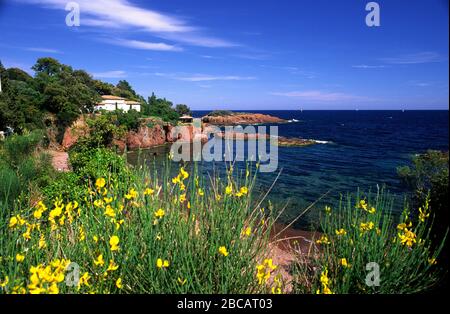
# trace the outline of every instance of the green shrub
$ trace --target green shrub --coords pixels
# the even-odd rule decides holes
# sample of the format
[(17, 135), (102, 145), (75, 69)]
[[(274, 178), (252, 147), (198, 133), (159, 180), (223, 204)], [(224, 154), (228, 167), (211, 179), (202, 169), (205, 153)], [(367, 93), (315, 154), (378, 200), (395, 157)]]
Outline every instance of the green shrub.
[[(82, 184), (86, 197), (62, 199), (12, 213), (6, 220), (0, 221), (0, 250), (4, 256), (24, 255), (24, 260), (18, 264), (15, 259), (0, 259), (0, 280), (9, 279), (0, 292), (50, 293), (255, 293), (270, 291), (268, 278), (276, 275), (275, 267), (267, 257), (268, 232), (271, 221), (260, 208), (251, 206), (252, 180), (248, 175), (243, 181), (235, 181), (232, 174), (222, 182), (217, 177), (211, 187), (195, 170), (188, 172), (182, 167), (174, 179), (168, 167), (161, 172), (152, 172), (145, 167), (132, 169), (132, 174), (123, 179), (115, 179), (120, 175), (113, 172), (93, 182)], [(80, 285), (73, 287), (65, 284), (65, 276), (71, 276), (65, 271), (66, 263), (59, 270), (63, 280), (54, 282), (44, 276), (30, 278), (30, 268), (40, 271), (48, 267), (54, 267), (62, 259), (77, 263), (80, 268)], [(23, 224), (17, 223), (17, 215), (26, 220)], [(31, 223), (40, 223), (40, 228), (31, 228)], [(14, 217), (12, 227), (8, 227), (10, 217)], [(37, 211), (42, 215), (37, 217), (33, 214)], [(264, 269), (264, 278), (258, 276)], [(262, 263), (264, 267), (256, 269)]]
[[(423, 207), (421, 214), (417, 223), (413, 223), (407, 207), (397, 224), (391, 214), (392, 200), (385, 192), (379, 192), (375, 196), (369, 195), (365, 197), (358, 195), (355, 200), (349, 196), (345, 201), (341, 201), (335, 209), (327, 207), (321, 219), (323, 232), (320, 238), (316, 241), (319, 251), (309, 257), (299, 256), (295, 268), (296, 283), (295, 288), (296, 292), (320, 293), (380, 293), (384, 294), (399, 293), (415, 293), (425, 291), (437, 284), (442, 276), (443, 272), (439, 265), (439, 255), (446, 238), (442, 238), (438, 248), (433, 248), (430, 237), (430, 227), (433, 217), (427, 202)], [(370, 272), (375, 270), (378, 265), (380, 282), (372, 281), (375, 285), (366, 285), (366, 278), (375, 279)]]
[(42, 193), (47, 200), (54, 200), (58, 198), (65, 199), (80, 199), (84, 194), (84, 188), (82, 184), (80, 176), (71, 171), (66, 173), (60, 173), (56, 179), (46, 187), (42, 189)]
[(94, 180), (98, 177), (102, 176), (104, 177), (108, 176), (112, 173), (117, 176), (121, 176), (128, 171), (125, 159), (109, 149), (103, 148), (97, 148), (93, 149), (87, 149), (81, 152), (75, 151), (71, 151), (69, 154), (70, 162), (73, 168), (74, 172), (84, 180)]
[(42, 130), (36, 130), (28, 134), (22, 135), (15, 134), (9, 137), (4, 141), (3, 148), (3, 157), (10, 165), (14, 167), (21, 163), (31, 155), (41, 142), (43, 140), (44, 134)]

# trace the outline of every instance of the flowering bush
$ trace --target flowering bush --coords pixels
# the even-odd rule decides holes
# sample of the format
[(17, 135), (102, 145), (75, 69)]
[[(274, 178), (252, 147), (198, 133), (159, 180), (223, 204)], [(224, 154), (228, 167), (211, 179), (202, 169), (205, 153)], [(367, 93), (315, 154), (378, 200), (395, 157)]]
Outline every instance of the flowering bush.
[(19, 208), (0, 223), (0, 292), (11, 293), (238, 293), (281, 292), (282, 282), (278, 277), (273, 287), (270, 279), (275, 277), (276, 267), (266, 255), (270, 219), (265, 211), (251, 206), (251, 193), (255, 176), (248, 170), (242, 176), (234, 176), (230, 169), (226, 180), (214, 178), (207, 187), (195, 169), (189, 171), (181, 167), (176, 177), (171, 177), (169, 166), (163, 174), (150, 173), (146, 167), (129, 170), (129, 175), (120, 179), (113, 173), (88, 181), (83, 188), (83, 194), (74, 199), (41, 200), (32, 208)]
[(295, 287), (297, 292), (323, 293), (327, 294), (336, 293), (411, 293), (423, 291), (431, 287), (437, 283), (442, 273), (437, 265), (439, 256), (445, 237), (438, 249), (433, 249), (429, 233), (431, 224), (427, 220), (431, 219), (428, 199), (420, 210), (417, 222), (413, 223), (409, 210), (405, 209), (398, 222), (394, 223), (395, 219), (391, 215), (392, 202), (390, 197), (383, 192), (379, 192), (373, 199), (370, 195), (365, 198), (358, 194), (355, 201), (349, 197), (345, 202), (341, 201), (335, 210), (327, 206), (322, 216), (322, 226), (323, 234), (316, 242), (318, 250), (306, 260), (304, 256), (299, 256), (295, 269), (296, 282)]

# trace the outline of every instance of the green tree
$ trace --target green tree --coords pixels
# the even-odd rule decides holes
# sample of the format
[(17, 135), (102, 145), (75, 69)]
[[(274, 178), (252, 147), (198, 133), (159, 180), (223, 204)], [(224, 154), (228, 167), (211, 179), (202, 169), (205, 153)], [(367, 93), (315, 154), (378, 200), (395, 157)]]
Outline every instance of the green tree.
[(173, 107), (173, 103), (165, 99), (157, 98), (153, 92), (152, 95), (148, 100), (149, 110), (149, 115), (163, 118), (163, 121), (175, 123), (178, 119), (180, 115), (177, 112)]
[(192, 115), (192, 113), (190, 109), (187, 105), (183, 104), (177, 104), (175, 108), (176, 111), (180, 116), (185, 115)]

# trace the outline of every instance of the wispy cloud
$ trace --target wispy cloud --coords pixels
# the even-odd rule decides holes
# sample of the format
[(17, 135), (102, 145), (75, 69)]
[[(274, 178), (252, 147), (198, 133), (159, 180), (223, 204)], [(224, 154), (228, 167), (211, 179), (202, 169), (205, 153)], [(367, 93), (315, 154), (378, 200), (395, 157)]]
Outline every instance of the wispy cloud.
[[(221, 38), (204, 35), (205, 31), (198, 27), (190, 25), (184, 20), (178, 17), (162, 13), (152, 10), (140, 7), (125, 0), (77, 0), (82, 15), (81, 26), (87, 26), (101, 28), (108, 28), (119, 29), (127, 31), (142, 31), (150, 33), (155, 36), (195, 46), (210, 47), (228, 47), (236, 45)], [(35, 4), (54, 9), (64, 10), (68, 1), (64, 0), (18, 0), (20, 1)]]
[(241, 53), (237, 54), (233, 54), (232, 56), (237, 58), (250, 60), (254, 60), (258, 61), (267, 60), (271, 58), (271, 56), (270, 54), (262, 53)]
[(407, 54), (395, 57), (381, 58), (380, 60), (386, 63), (391, 64), (418, 64), (429, 63), (440, 62), (444, 60), (444, 59), (439, 53), (435, 52), (421, 52), (417, 53)]
[(256, 77), (249, 76), (247, 77), (231, 75), (219, 75), (195, 74), (187, 74), (167, 73), (154, 73), (154, 75), (182, 81), (195, 82), (219, 81), (234, 81), (255, 80)]
[(409, 80), (408, 85), (419, 87), (426, 87), (433, 86), (434, 84), (434, 82), (417, 81), (410, 81)]
[(383, 65), (371, 65), (361, 64), (359, 65), (352, 65), (352, 68), (363, 69), (373, 69), (384, 68), (387, 66)]
[(158, 43), (142, 41), (134, 40), (118, 39), (114, 39), (116, 40), (103, 40), (104, 42), (108, 42), (117, 45), (122, 46), (139, 49), (145, 50), (164, 51), (171, 51), (175, 52), (182, 51), (184, 50), (180, 47), (163, 43)]
[(312, 79), (317, 77), (317, 74), (311, 71), (304, 70), (299, 68), (300, 67), (292, 66), (280, 66), (264, 65), (260, 65), (260, 67), (265, 68), (275, 69), (289, 72), (290, 74), (303, 76), (307, 78)]
[(273, 95), (296, 98), (302, 99), (307, 101), (322, 102), (332, 102), (347, 101), (367, 99), (368, 98), (350, 94), (334, 92), (329, 92), (314, 90), (307, 91), (301, 91), (279, 92), (273, 92), (269, 94)]
[(125, 71), (119, 70), (114, 70), (112, 71), (98, 72), (92, 73), (93, 77), (96, 78), (125, 78), (127, 75)]
[(62, 52), (58, 50), (49, 48), (35, 47), (28, 47), (24, 50), (35, 52), (47, 53), (52, 54), (61, 54)]

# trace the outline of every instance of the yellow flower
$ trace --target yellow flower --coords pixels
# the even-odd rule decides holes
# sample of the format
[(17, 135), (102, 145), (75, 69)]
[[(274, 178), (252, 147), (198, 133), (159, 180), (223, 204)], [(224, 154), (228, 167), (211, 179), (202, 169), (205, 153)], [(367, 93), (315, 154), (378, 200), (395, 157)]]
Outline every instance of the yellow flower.
[(80, 225), (79, 230), (79, 241), (84, 241), (85, 239), (85, 234), (84, 230)]
[(346, 258), (341, 258), (340, 261), (340, 263), (343, 267), (350, 268), (351, 266), (348, 262)]
[(96, 243), (98, 243), (98, 239), (99, 241), (98, 236), (94, 235), (93, 237), (93, 241)]
[(406, 245), (406, 246), (410, 247), (414, 246), (412, 245), (417, 242), (415, 233), (405, 228), (403, 231), (403, 233), (399, 233), (398, 236), (402, 245)]
[(331, 213), (331, 207), (329, 206), (325, 206), (325, 213), (328, 215), (332, 214)]
[(160, 208), (160, 209), (157, 210), (154, 214), (154, 216), (158, 219), (162, 219), (164, 217), (165, 213), (165, 211), (164, 210)]
[(107, 205), (105, 210), (104, 215), (108, 216), (112, 218), (113, 218), (117, 215), (116, 214), (113, 208), (109, 205)]
[(331, 244), (331, 243), (326, 235), (322, 235), (320, 239), (316, 240), (317, 245), (318, 244), (321, 244), (326, 245)]
[(243, 232), (243, 235), (247, 236), (247, 237), (251, 236), (252, 231), (251, 227), (247, 227)]
[(437, 263), (437, 262), (436, 258), (429, 258), (428, 261), (429, 265), (436, 265)]
[(177, 280), (180, 285), (183, 286), (187, 283), (187, 279), (183, 279), (179, 277), (178, 278)]
[(280, 287), (272, 287), (271, 292), (272, 290), (272, 294), (282, 294), (282, 291)]
[(160, 258), (158, 258), (156, 264), (157, 268), (161, 268), (160, 269), (164, 268), (168, 268), (169, 266), (169, 262), (168, 260), (164, 260)]
[(95, 261), (94, 259), (94, 264), (98, 266), (103, 266), (105, 262), (104, 261), (102, 253), (101, 255), (100, 253)]
[(180, 200), (179, 201), (180, 203), (184, 203), (186, 200), (186, 194), (182, 194), (181, 196), (180, 194)]
[(173, 178), (172, 179), (172, 183), (175, 184), (182, 182), (181, 181), (180, 176), (178, 176)]
[(430, 213), (425, 210), (424, 210), (421, 208), (419, 208), (419, 219), (421, 222), (425, 222), (425, 219), (429, 217), (430, 215)]
[(204, 191), (200, 188), (198, 190), (198, 194), (199, 196), (203, 196), (204, 195)]
[(147, 195), (152, 195), (154, 194), (154, 190), (150, 188), (146, 188), (144, 191), (144, 195), (146, 196)]
[(134, 199), (138, 197), (138, 193), (133, 187), (129, 192), (129, 193), (125, 195), (125, 198), (129, 200), (132, 199)]
[(336, 235), (339, 236), (343, 236), (347, 234), (346, 230), (342, 228), (340, 229), (335, 230)]
[(376, 211), (375, 207), (371, 207), (368, 211), (370, 214), (374, 214)]
[(106, 180), (103, 178), (98, 178), (96, 181), (95, 185), (96, 185), (97, 190), (99, 190), (103, 188), (106, 184)]
[(233, 190), (232, 186), (231, 184), (227, 186), (225, 190), (225, 194), (227, 195), (231, 195)]
[(248, 188), (245, 186), (244, 186), (240, 188), (240, 193), (244, 195), (248, 194)]
[(328, 286), (330, 282), (329, 278), (328, 277), (328, 270), (326, 267), (324, 271), (323, 270), (320, 277), (320, 281), (323, 286)]
[(108, 197), (104, 197), (104, 199), (103, 199), (106, 204), (108, 204), (112, 203), (113, 199), (113, 197), (109, 197), (108, 199)]
[(115, 236), (111, 236), (109, 242), (111, 250), (112, 251), (117, 251), (119, 248), (118, 243), (119, 245), (119, 237), (114, 235)]
[(36, 209), (33, 213), (34, 218), (39, 219), (42, 217), (43, 211), (42, 209)]
[(119, 277), (116, 281), (116, 286), (118, 289), (122, 289), (123, 287), (122, 283), (122, 279), (120, 278)]
[(89, 280), (91, 277), (88, 272), (86, 272), (80, 277), (78, 285), (78, 290), (82, 285), (89, 286)]
[(365, 200), (360, 200), (359, 205), (358, 203), (358, 208), (360, 208), (366, 210), (367, 210), (368, 205)]
[(45, 248), (47, 245), (47, 243), (46, 243), (44, 235), (41, 235), (39, 241), (38, 245), (39, 249)]
[(7, 275), (3, 281), (0, 281), (0, 287), (4, 288), (5, 286), (6, 288), (6, 284), (7, 286), (9, 282), (9, 278)]
[(271, 269), (271, 270), (275, 270), (277, 267), (277, 266), (273, 264), (273, 260), (271, 259), (265, 259), (264, 261), (264, 265)]
[(107, 270), (107, 272), (110, 271), (114, 271), (118, 269), (120, 267), (112, 260), (110, 260), (109, 263)]
[(53, 283), (53, 285), (52, 283), (48, 289), (48, 293), (51, 294), (57, 294), (59, 293), (59, 289), (56, 283)]
[(401, 230), (406, 230), (404, 229), (412, 227), (412, 223), (410, 221), (409, 224), (405, 223), (401, 223), (397, 225), (397, 229), (403, 231)]
[(256, 266), (257, 270), (257, 274), (256, 276), (260, 285), (263, 284), (268, 281), (271, 275), (271, 272), (277, 268), (277, 266), (272, 264), (273, 263), (272, 259), (265, 259), (262, 264)]
[(14, 228), (18, 223), (18, 218), (15, 216), (14, 216), (10, 218), (9, 224), (9, 228)]
[(360, 228), (359, 228), (361, 233), (362, 233), (372, 230), (374, 227), (374, 223), (372, 222), (367, 222), (365, 223), (361, 222), (360, 224)]
[(100, 199), (99, 200), (95, 200), (93, 204), (94, 204), (95, 207), (102, 208), (104, 207), (104, 201)]
[(180, 175), (182, 176), (183, 180), (185, 180), (189, 177), (189, 173), (185, 171), (183, 167), (181, 167), (180, 170)]
[(229, 254), (225, 246), (221, 246), (218, 251), (219, 251), (219, 253), (226, 257), (226, 256), (230, 255)]
[(24, 261), (25, 257), (24, 255), (18, 253), (17, 255), (16, 253), (16, 261), (20, 263)]

